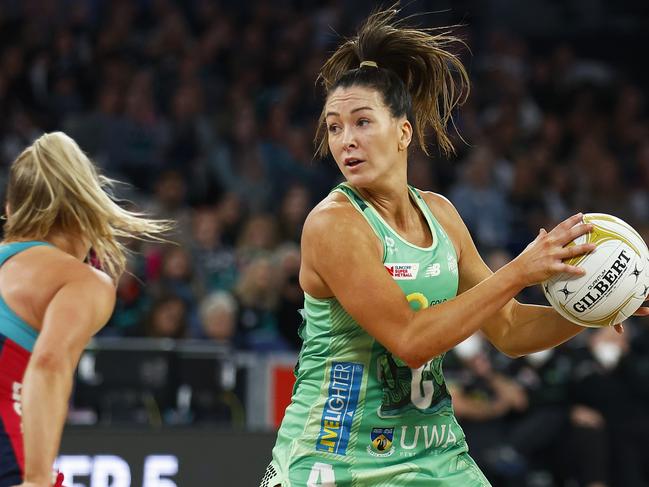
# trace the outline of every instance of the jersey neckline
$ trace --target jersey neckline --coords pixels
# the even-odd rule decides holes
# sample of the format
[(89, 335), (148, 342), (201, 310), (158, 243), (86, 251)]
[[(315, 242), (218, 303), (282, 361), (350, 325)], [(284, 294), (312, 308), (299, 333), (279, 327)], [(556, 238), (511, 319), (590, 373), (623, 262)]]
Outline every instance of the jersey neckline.
[[(424, 201), (418, 194), (415, 194), (415, 190), (412, 186), (408, 185), (409, 194), (412, 198), (417, 206), (424, 216), (431, 234), (432, 242), (430, 246), (426, 247), (419, 246), (407, 240), (403, 237), (389, 224), (385, 220), (371, 203), (363, 198), (354, 187), (346, 183), (342, 183), (363, 200), (379, 220), (389, 231), (391, 233), (403, 243), (415, 249), (423, 251), (430, 251), (436, 248), (439, 240), (435, 226), (433, 223), (429, 214), (430, 210)], [(426, 209), (422, 206), (426, 205)]]

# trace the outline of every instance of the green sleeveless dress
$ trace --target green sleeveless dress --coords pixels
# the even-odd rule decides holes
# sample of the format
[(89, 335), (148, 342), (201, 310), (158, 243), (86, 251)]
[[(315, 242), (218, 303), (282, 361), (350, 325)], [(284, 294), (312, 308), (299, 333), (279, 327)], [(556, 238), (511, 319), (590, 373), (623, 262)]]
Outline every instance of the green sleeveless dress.
[[(318, 299), (305, 294), (304, 323), (300, 331), (304, 343), (299, 356), (292, 399), (279, 430), (271, 461), (260, 487), (348, 487), (448, 487), (484, 487), (490, 484), (470, 457), (464, 435), (455, 418), (442, 371), (443, 353), (417, 369), (412, 369), (392, 354), (356, 323), (335, 298)], [(410, 187), (410, 194), (425, 216), (433, 237), (433, 244), (427, 248), (418, 247), (401, 238), (350, 185), (344, 183), (333, 189), (344, 194), (365, 218), (383, 244), (385, 268), (401, 288), (415, 311), (455, 298), (458, 286), (458, 263), (453, 244), (416, 189)]]

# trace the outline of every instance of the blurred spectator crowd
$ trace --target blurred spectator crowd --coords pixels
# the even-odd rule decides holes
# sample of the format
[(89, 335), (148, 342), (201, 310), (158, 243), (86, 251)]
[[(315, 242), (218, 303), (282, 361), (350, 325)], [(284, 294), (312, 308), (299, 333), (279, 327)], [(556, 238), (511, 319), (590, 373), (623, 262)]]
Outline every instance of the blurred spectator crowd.
[[(300, 228), (308, 211), (338, 180), (337, 170), (331, 160), (314, 160), (312, 139), (322, 99), (315, 82), (319, 66), (345, 33), (351, 33), (370, 8), (366, 3), (258, 1), (241, 6), (233, 2), (155, 0), (150, 2), (58, 2), (37, 1), (0, 3), (0, 174), (6, 179), (7, 168), (19, 152), (44, 130), (63, 130), (72, 135), (107, 175), (130, 184), (116, 186), (116, 194), (157, 217), (174, 219), (178, 225), (170, 239), (180, 245), (144, 245), (135, 241), (128, 272), (119, 284), (119, 303), (105, 335), (211, 338), (252, 350), (292, 350), (300, 346), (296, 334), (302, 297), (298, 282)], [(522, 36), (472, 27), (470, 22), (455, 31), (473, 50), (458, 53), (465, 58), (473, 82), (470, 100), (457, 112), (456, 157), (446, 161), (431, 147), (432, 158), (413, 150), (410, 160), (410, 182), (420, 188), (442, 192), (458, 207), (485, 258), (506, 261), (525, 247), (541, 227), (548, 228), (576, 210), (612, 213), (630, 222), (646, 236), (649, 219), (649, 133), (644, 92), (634, 80), (604, 61), (583, 59), (565, 42), (534, 54)], [(452, 23), (479, 9), (480, 2), (463, 1), (450, 10), (422, 17), (422, 21)], [(421, 2), (408, 8), (431, 12), (439, 2)], [(542, 299), (537, 289), (529, 291), (531, 300)]]
[(453, 350), (446, 361), (446, 376), (457, 416), (469, 440), (471, 453), (496, 487), (580, 486), (585, 487), (645, 487), (649, 479), (649, 458), (643, 444), (649, 429), (649, 332), (645, 329), (634, 334), (618, 334), (610, 327), (580, 336), (577, 342), (529, 355), (517, 360), (508, 360), (486, 345), (481, 335), (474, 335)]
[[(340, 180), (331, 160), (314, 160), (312, 140), (323, 98), (314, 83), (320, 66), (345, 33), (349, 35), (373, 6), (369, 2), (265, 1), (50, 1), (0, 2), (0, 183), (16, 155), (43, 131), (62, 130), (71, 135), (107, 175), (128, 183), (115, 186), (115, 194), (154, 216), (178, 222), (168, 245), (132, 241), (128, 271), (119, 282), (117, 308), (103, 335), (209, 339), (246, 351), (291, 351), (299, 349), (298, 329), (303, 295), (298, 283), (300, 229), (309, 210)], [(432, 25), (465, 23), (455, 29), (471, 49), (459, 53), (466, 62), (472, 81), (471, 97), (455, 116), (457, 154), (448, 161), (432, 146), (430, 157), (414, 150), (410, 156), (410, 182), (417, 187), (446, 194), (458, 208), (488, 264), (495, 270), (523, 249), (542, 227), (549, 228), (575, 211), (611, 213), (628, 221), (649, 241), (649, 125), (646, 94), (641, 83), (612, 57), (582, 56), (571, 43), (536, 38), (535, 43), (508, 29), (490, 30), (488, 2), (467, 1), (449, 2), (408, 2), (407, 11), (438, 11), (419, 20)], [(599, 389), (598, 380), (612, 370), (589, 354), (597, 334), (588, 334), (544, 358), (491, 364), (515, 387), (491, 379), (480, 386), (494, 402), (491, 414), (471, 412), (471, 382), (485, 382), (484, 364), (461, 368), (455, 376), (459, 398), (467, 386), (467, 400), (458, 399), (458, 416), (477, 422), (529, 410), (526, 421), (538, 420), (537, 426), (519, 422), (502, 434), (503, 450), (485, 453), (500, 476), (513, 479), (536, 451), (527, 428), (540, 427), (544, 446), (560, 444), (564, 449), (587, 428), (605, 427), (618, 435), (647, 430), (647, 416), (636, 414), (646, 397), (647, 369), (629, 371), (633, 385), (623, 391)], [(611, 444), (587, 430), (592, 455), (611, 455)], [(631, 328), (624, 339), (625, 354), (645, 346), (641, 334)], [(602, 396), (637, 393), (643, 399), (604, 401)], [(526, 290), (523, 300), (544, 302), (540, 289)], [(538, 370), (549, 365), (555, 368), (546, 376)], [(500, 421), (489, 421), (489, 428), (502, 428)]]

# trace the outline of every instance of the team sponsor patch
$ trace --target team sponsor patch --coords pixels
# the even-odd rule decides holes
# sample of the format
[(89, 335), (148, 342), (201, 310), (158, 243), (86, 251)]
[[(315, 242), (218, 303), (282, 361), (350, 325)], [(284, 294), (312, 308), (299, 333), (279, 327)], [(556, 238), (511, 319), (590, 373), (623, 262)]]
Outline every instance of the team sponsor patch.
[(416, 279), (418, 273), (419, 267), (419, 263), (386, 263), (385, 267), (391, 276), (396, 280), (412, 280)]
[(370, 435), (371, 443), (367, 448), (368, 453), (374, 456), (383, 457), (391, 456), (394, 452), (393, 439), (394, 427), (389, 428), (372, 428)]
[(316, 444), (316, 450), (345, 456), (352, 425), (358, 402), (363, 375), (363, 364), (347, 362), (332, 362), (330, 369), (330, 381), (327, 400), (326, 399), (321, 421), (321, 427)]

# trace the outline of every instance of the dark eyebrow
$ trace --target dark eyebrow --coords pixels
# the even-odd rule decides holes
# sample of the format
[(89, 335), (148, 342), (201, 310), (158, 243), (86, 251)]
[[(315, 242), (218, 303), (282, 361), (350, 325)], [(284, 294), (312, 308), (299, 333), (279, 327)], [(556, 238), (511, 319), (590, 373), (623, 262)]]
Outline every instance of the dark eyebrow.
[[(349, 113), (354, 113), (363, 110), (373, 110), (373, 108), (368, 106), (363, 106), (354, 109)], [(341, 115), (337, 112), (330, 111), (325, 114), (325, 118), (326, 118), (330, 116), (337, 116)]]

